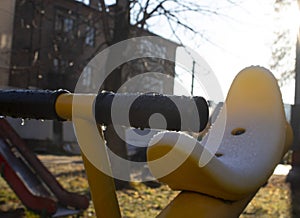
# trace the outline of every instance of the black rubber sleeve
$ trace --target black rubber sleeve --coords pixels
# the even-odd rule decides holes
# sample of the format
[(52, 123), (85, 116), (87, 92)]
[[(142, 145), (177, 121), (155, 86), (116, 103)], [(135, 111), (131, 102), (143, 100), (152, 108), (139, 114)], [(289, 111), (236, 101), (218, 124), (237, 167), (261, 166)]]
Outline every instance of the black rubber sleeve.
[[(144, 128), (152, 128), (173, 130), (180, 131), (191, 131), (198, 132), (203, 130), (206, 126), (208, 121), (209, 111), (207, 101), (202, 97), (175, 96), (171, 95), (149, 94), (120, 94), (122, 93), (115, 94), (111, 92), (103, 92), (97, 96), (95, 104), (95, 115), (97, 123), (105, 125), (113, 124), (129, 126), (143, 129)], [(153, 114), (159, 114), (162, 116), (156, 116), (153, 122), (149, 122)]]
[(0, 90), (0, 115), (5, 116), (24, 118), (45, 119), (53, 119), (62, 120), (57, 114), (55, 108), (55, 104), (57, 97), (61, 94), (69, 92), (65, 90), (50, 91), (48, 90)]
[[(209, 112), (206, 100), (202, 97), (194, 97), (152, 94), (127, 94), (119, 93), (115, 94), (110, 92), (101, 92), (96, 98), (94, 111), (96, 120), (98, 124), (108, 125), (112, 124), (128, 126), (139, 128), (149, 128), (164, 129), (180, 131), (192, 131), (197, 132), (202, 130), (207, 126)], [(45, 119), (51, 119), (62, 120), (57, 114), (55, 110), (55, 103), (58, 95), (69, 92), (65, 90), (50, 91), (48, 90), (0, 90), (0, 115), (5, 116), (24, 118)]]

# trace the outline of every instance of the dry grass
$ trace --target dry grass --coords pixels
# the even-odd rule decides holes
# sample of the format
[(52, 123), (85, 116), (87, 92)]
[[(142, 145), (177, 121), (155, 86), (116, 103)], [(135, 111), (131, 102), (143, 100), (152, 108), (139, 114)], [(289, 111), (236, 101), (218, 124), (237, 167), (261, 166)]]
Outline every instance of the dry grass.
[[(149, 187), (141, 183), (134, 184), (132, 189), (121, 190), (117, 191), (118, 200), (120, 204), (123, 217), (155, 217), (177, 194), (177, 192), (171, 191), (168, 187), (164, 185), (154, 188)], [(259, 191), (240, 217), (242, 218), (261, 217), (278, 217), (287, 218), (291, 217), (291, 196), (289, 184), (285, 182), (285, 176), (277, 176), (273, 175), (270, 179), (268, 184)], [(39, 156), (52, 173), (54, 173), (59, 181), (67, 190), (84, 194), (88, 194), (89, 190), (82, 162), (80, 157), (44, 156)], [(7, 216), (8, 218), (9, 213), (2, 213), (4, 212), (11, 211), (20, 213), (20, 208), (24, 208), (23, 217), (40, 217), (32, 212), (25, 209), (19, 200), (11, 190), (4, 180), (0, 178), (0, 211), (2, 211), (1, 217)], [(95, 215), (92, 203), (91, 203), (89, 208), (81, 214), (75, 217), (95, 217)], [(17, 217), (22, 215), (16, 216), (14, 215), (10, 217)]]

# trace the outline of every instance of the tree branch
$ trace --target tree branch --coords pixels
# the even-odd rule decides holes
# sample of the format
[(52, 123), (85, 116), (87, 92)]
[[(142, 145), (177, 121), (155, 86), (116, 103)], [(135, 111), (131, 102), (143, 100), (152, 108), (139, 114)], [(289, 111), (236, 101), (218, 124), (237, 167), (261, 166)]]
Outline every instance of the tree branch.
[(103, 29), (105, 38), (105, 40), (107, 43), (111, 42), (112, 39), (111, 38), (109, 27), (108, 17), (107, 8), (105, 4), (105, 1), (103, 0), (99, 0), (100, 4), (101, 4), (102, 18)]

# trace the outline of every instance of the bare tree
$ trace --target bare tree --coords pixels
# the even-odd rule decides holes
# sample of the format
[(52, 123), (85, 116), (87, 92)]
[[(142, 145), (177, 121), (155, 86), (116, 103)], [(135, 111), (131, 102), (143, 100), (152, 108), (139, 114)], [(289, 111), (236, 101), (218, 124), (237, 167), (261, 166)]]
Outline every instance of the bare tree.
[(272, 59), (270, 65), (271, 69), (276, 73), (280, 73), (279, 84), (281, 86), (283, 86), (290, 81), (295, 78), (295, 65), (296, 45), (297, 35), (296, 31), (298, 20), (292, 20), (291, 18), (297, 19), (297, 17), (293, 17), (292, 15), (297, 8), (297, 0), (290, 0), (286, 1), (280, 0), (276, 0), (274, 7), (276, 17), (275, 17), (277, 25), (274, 32), (275, 39), (272, 45)]
[[(199, 37), (209, 41), (209, 37), (205, 35), (205, 30), (201, 28), (201, 19), (206, 16), (211, 18), (223, 16), (224, 17), (231, 17), (223, 12), (223, 8), (234, 7), (238, 5), (242, 0), (226, 0), (219, 2), (220, 5), (210, 2), (187, 0), (117, 0), (115, 6), (117, 9), (115, 18), (115, 27), (113, 33), (114, 37), (107, 37), (115, 40), (110, 41), (113, 43), (119, 39), (114, 35), (117, 34), (119, 38), (124, 38), (125, 34), (129, 32), (123, 28), (135, 27), (136, 28), (149, 30), (153, 32), (153, 28), (156, 25), (164, 25), (160, 27), (166, 32), (173, 34), (174, 40), (183, 45), (181, 33), (185, 33), (193, 37)], [(102, 10), (108, 15), (109, 8), (113, 8), (113, 7), (105, 5), (105, 0), (99, 0)], [(195, 26), (191, 19), (198, 19), (200, 22)], [(117, 22), (122, 22), (120, 27)], [(103, 24), (107, 23), (104, 18)], [(157, 30), (156, 34), (161, 35)], [(120, 30), (122, 34), (119, 34), (118, 30)], [(104, 28), (108, 31), (109, 28)], [(123, 22), (129, 22), (126, 24)]]

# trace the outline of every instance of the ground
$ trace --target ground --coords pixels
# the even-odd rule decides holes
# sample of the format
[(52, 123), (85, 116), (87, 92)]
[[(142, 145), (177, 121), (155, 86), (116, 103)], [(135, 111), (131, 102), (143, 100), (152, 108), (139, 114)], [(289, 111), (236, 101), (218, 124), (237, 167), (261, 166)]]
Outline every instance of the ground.
[[(118, 190), (117, 195), (121, 207), (122, 217), (154, 217), (179, 193), (170, 190), (166, 185), (160, 185), (157, 183), (148, 184), (138, 183), (134, 183), (131, 189)], [(243, 218), (266, 217), (276, 217), (287, 218), (292, 217), (291, 207), (292, 203), (290, 184), (286, 182), (286, 176), (282, 175), (273, 175), (266, 186), (262, 188), (248, 206), (240, 217)], [(39, 157), (52, 173), (56, 176), (58, 180), (67, 190), (89, 195), (89, 190), (81, 158), (80, 156), (76, 156), (68, 157), (64, 156), (40, 155)], [(4, 179), (0, 178), (0, 217), (40, 217), (40, 216), (24, 208), (20, 201), (10, 189)], [(73, 217), (95, 217), (94, 209), (91, 203), (89, 208), (81, 214)], [(294, 217), (299, 217), (294, 212)]]

